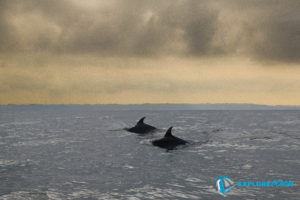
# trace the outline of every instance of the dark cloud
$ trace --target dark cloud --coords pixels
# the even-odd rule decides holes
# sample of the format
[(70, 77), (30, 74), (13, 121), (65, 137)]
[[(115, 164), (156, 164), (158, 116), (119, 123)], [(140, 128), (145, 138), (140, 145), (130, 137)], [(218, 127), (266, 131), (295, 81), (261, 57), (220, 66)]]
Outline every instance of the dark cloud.
[(271, 0), (261, 1), (257, 0), (249, 1), (240, 1), (232, 0), (229, 5), (230, 10), (239, 10), (237, 17), (243, 22), (241, 26), (241, 37), (244, 42), (238, 45), (243, 45), (249, 55), (259, 60), (266, 61), (295, 62), (300, 62), (300, 16), (299, 12), (300, 8), (300, 1), (294, 0), (280, 1), (282, 0)]
[(9, 7), (8, 1), (0, 1), (0, 51), (5, 51), (10, 50), (14, 48), (16, 48), (16, 38), (14, 38), (14, 35), (12, 29), (6, 16), (7, 14), (7, 10), (8, 10), (10, 6)]
[(93, 53), (106, 56), (150, 56), (167, 55), (184, 56), (188, 55), (197, 56), (242, 55), (265, 61), (300, 62), (300, 40), (299, 36), (300, 22), (300, 1), (296, 0), (236, 1), (238, 0), (224, 1), (167, 0), (163, 1), (151, 0), (114, 0), (109, 2), (103, 1), (91, 8), (85, 7), (71, 0), (1, 0), (0, 5), (0, 51), (4, 52), (11, 51), (48, 51), (54, 53), (82, 53), (86, 54)]
[(300, 13), (299, 16), (275, 16), (262, 24), (260, 28), (264, 30), (264, 35), (261, 43), (257, 43), (252, 50), (254, 50), (252, 53), (259, 58), (263, 59), (266, 58), (271, 60), (289, 62), (300, 62)]
[[(2, 41), (19, 43), (14, 48), (21, 50), (45, 50), (74, 53), (75, 52), (83, 53), (96, 52), (106, 55), (140, 55), (144, 56), (173, 53), (176, 45), (178, 36), (188, 47), (186, 51), (195, 54), (206, 54), (210, 47), (209, 45), (214, 33), (214, 21), (216, 20), (215, 13), (207, 12), (207, 1), (192, 1), (188, 2), (182, 1), (143, 1), (137, 0), (129, 1), (114, 1), (111, 5), (92, 10), (81, 8), (72, 1), (58, 0), (50, 1), (44, 0), (38, 1), (30, 0), (26, 1), (12, 0), (4, 0), (5, 4), (11, 6), (5, 6), (1, 9), (7, 11), (1, 17), (1, 25), (2, 30), (16, 31), (14, 29), (18, 30), (20, 35), (25, 35), (25, 42), (16, 37)], [(32, 14), (41, 19), (40, 24), (36, 24), (35, 30), (30, 30), (33, 34), (25, 34), (26, 29), (22, 26), (25, 24), (14, 24), (13, 18), (24, 18), (26, 24), (31, 24), (36, 22), (32, 20)], [(9, 33), (1, 33), (2, 38), (8, 37)], [(51, 29), (51, 25), (57, 27), (57, 32)], [(177, 32), (182, 32), (182, 36), (179, 36)], [(42, 30), (38, 26), (45, 27)]]
[[(180, 26), (184, 31), (184, 37), (187, 43), (188, 47), (188, 53), (195, 55), (203, 55), (210, 53), (214, 53), (212, 47), (212, 42), (214, 35), (216, 31), (217, 19), (217, 11), (207, 6), (202, 4), (197, 1), (191, 1), (191, 3), (187, 5), (182, 14), (184, 14), (185, 18), (184, 22)], [(180, 16), (180, 11), (179, 14)]]

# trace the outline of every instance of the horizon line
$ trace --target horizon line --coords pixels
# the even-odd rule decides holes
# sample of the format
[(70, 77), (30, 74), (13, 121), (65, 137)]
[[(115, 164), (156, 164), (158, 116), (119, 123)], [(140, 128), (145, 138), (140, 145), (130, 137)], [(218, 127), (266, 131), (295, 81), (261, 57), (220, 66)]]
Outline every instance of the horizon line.
[(123, 104), (113, 103), (109, 104), (89, 103), (82, 103), (84, 104), (78, 103), (58, 103), (44, 104), (40, 103), (26, 104), (17, 104), (11, 103), (13, 104), (8, 103), (10, 104), (0, 104), (0, 106), (7, 106), (11, 105), (22, 106), (26, 106), (45, 105), (90, 105), (109, 106), (134, 106), (153, 105), (205, 105), (220, 106), (220, 105), (224, 106), (228, 106), (232, 105), (239, 106), (245, 105), (250, 106), (259, 106), (276, 107), (280, 107), (278, 106), (285, 107), (300, 107), (300, 105), (279, 105), (281, 104), (273, 105), (264, 104), (246, 103), (147, 103), (127, 104)]

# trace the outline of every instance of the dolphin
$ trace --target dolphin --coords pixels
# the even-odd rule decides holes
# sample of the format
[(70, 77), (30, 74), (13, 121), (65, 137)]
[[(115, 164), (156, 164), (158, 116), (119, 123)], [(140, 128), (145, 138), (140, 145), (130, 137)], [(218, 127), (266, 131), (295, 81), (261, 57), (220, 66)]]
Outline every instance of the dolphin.
[(127, 131), (140, 134), (144, 134), (152, 132), (156, 130), (157, 130), (157, 128), (152, 126), (145, 123), (144, 122), (145, 117), (142, 117), (137, 123), (134, 127), (126, 129)]
[(174, 149), (176, 146), (181, 145), (187, 144), (188, 142), (175, 136), (173, 136), (171, 132), (173, 127), (170, 127), (166, 132), (166, 133), (163, 138), (156, 140), (152, 141), (152, 144), (155, 146), (162, 147), (160, 148), (165, 148), (169, 150)]

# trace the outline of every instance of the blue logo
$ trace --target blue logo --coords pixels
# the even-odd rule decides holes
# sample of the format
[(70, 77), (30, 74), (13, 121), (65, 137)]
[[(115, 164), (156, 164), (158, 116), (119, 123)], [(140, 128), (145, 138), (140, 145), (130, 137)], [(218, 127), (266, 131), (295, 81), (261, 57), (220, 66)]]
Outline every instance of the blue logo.
[(216, 180), (216, 184), (217, 190), (220, 194), (224, 195), (229, 192), (230, 192), (232, 187), (233, 187), (233, 182), (229, 177), (222, 175), (224, 176), (219, 176)]
[[(265, 180), (252, 181), (242, 180), (237, 182), (237, 184), (235, 185), (237, 189), (243, 188), (247, 188), (251, 187), (256, 188), (271, 188), (269, 187), (278, 188), (289, 188), (294, 187), (294, 180), (278, 180), (274, 179), (276, 180), (263, 181)], [(234, 185), (233, 181), (228, 177), (223, 175), (217, 178), (215, 182), (216, 182), (216, 188), (219, 194), (224, 195), (230, 192)]]

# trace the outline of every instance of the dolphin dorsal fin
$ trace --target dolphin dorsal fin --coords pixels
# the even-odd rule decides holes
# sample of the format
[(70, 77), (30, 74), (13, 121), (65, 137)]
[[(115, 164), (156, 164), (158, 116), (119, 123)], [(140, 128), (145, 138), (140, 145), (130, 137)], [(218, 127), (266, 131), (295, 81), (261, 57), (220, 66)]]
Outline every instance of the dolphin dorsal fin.
[(171, 126), (166, 132), (166, 133), (164, 137), (169, 137), (173, 136), (171, 132), (173, 127)]
[(145, 117), (143, 117), (136, 123), (139, 124), (144, 124), (144, 121)]

